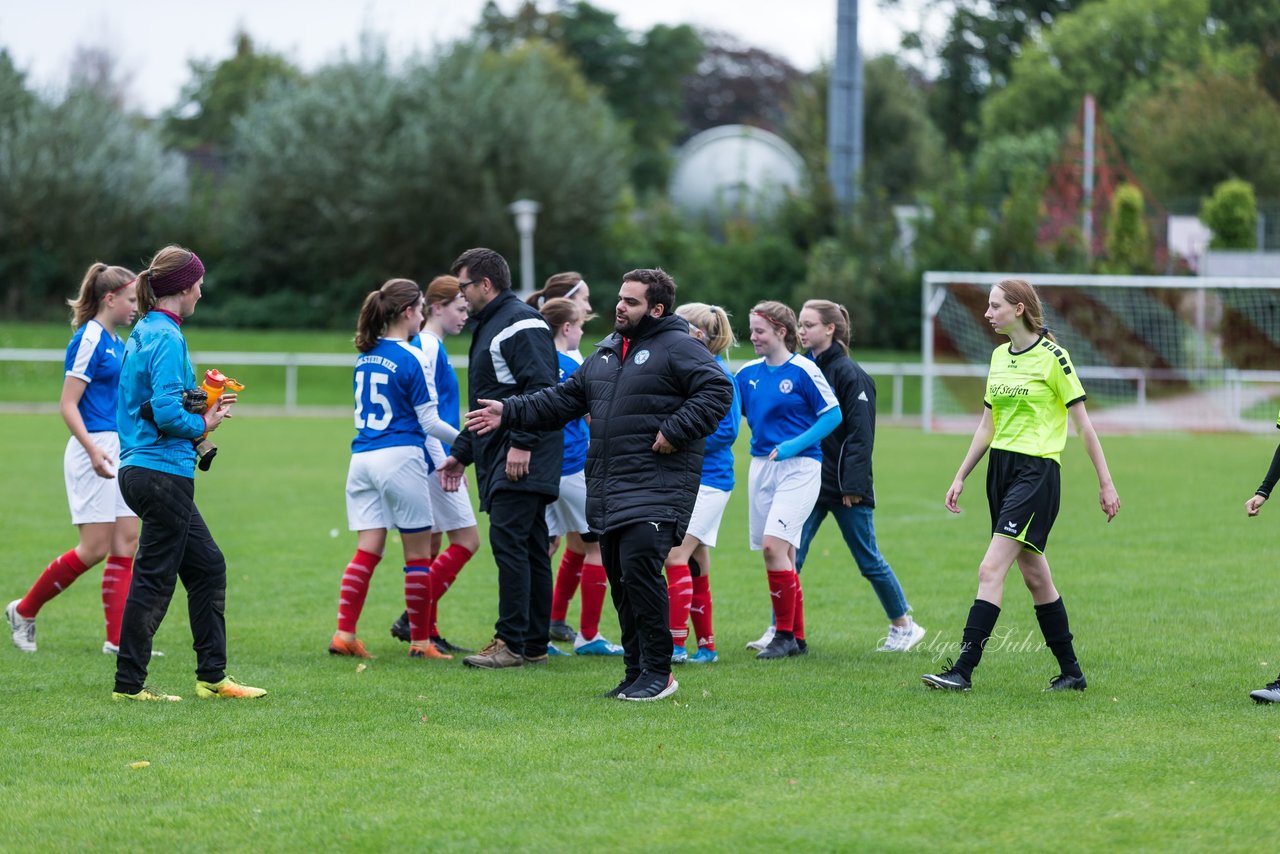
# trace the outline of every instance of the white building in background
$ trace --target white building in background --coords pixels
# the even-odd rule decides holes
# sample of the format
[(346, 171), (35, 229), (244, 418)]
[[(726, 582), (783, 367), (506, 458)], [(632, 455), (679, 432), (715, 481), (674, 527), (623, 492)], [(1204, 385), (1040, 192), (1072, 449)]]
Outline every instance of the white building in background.
[(800, 189), (804, 173), (803, 161), (790, 145), (773, 133), (746, 125), (727, 125), (700, 132), (678, 149), (670, 190), (671, 198), (676, 207), (685, 212), (720, 219), (728, 215), (751, 215), (771, 211), (790, 193)]

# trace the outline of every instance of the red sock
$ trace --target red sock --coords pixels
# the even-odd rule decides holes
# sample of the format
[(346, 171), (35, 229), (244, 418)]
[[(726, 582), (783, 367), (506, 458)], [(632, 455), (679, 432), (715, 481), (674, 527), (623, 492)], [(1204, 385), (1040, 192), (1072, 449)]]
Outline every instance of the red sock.
[(697, 644), (701, 648), (715, 650), (715, 641), (712, 623), (712, 601), (709, 583), (709, 576), (705, 575), (692, 576), (692, 595), (690, 611), (690, 616)]
[(36, 617), (42, 606), (63, 591), (89, 568), (72, 549), (56, 558), (49, 564), (17, 606), (17, 611), (20, 616), (30, 619)]
[(473, 553), (461, 545), (451, 544), (446, 550), (432, 561), (430, 574), (431, 600), (427, 623), (430, 637), (441, 637), (437, 624), (438, 602), (446, 593)]
[(775, 623), (777, 631), (793, 631), (796, 597), (796, 573), (792, 570), (767, 570), (768, 580), (775, 616)]
[(431, 567), (430, 557), (406, 561), (404, 569), (404, 589), (406, 609), (410, 625), (410, 642), (421, 642), (429, 640), (429, 615), (432, 598), (431, 592), (432, 584), (430, 577)]
[(110, 554), (107, 559), (102, 579), (101, 595), (105, 621), (106, 640), (118, 647), (122, 617), (132, 580), (133, 557)]
[(581, 635), (588, 640), (594, 639), (599, 633), (599, 623), (605, 598), (608, 588), (608, 579), (603, 565), (599, 564), (584, 563), (582, 568), (581, 583), (581, 612), (579, 630)]
[(346, 568), (341, 581), (339, 608), (337, 618), (339, 631), (355, 633), (358, 620), (361, 614), (373, 572), (382, 556), (358, 549)]
[(551, 611), (551, 620), (564, 622), (570, 602), (578, 588), (582, 573), (585, 555), (565, 548), (555, 582)]
[(804, 613), (804, 598), (799, 573), (795, 572), (795, 578), (796, 594), (794, 620), (794, 634), (797, 639), (801, 640), (805, 640)]
[(669, 626), (674, 646), (686, 646), (689, 632), (688, 627), (693, 590), (690, 566), (685, 565), (670, 565), (666, 567), (669, 601)]

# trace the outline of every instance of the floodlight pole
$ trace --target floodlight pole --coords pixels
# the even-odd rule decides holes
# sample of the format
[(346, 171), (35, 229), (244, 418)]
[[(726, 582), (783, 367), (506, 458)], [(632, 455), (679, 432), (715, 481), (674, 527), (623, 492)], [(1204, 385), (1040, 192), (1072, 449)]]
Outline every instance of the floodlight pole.
[(520, 293), (521, 298), (526, 298), (534, 292), (534, 258), (533, 241), (537, 216), (541, 206), (538, 202), (527, 199), (520, 199), (510, 204), (507, 209), (514, 217), (516, 226), (520, 239), (521, 264)]
[(858, 0), (838, 0), (836, 52), (828, 92), (828, 176), (841, 213), (850, 214), (857, 202), (863, 162), (863, 93), (862, 62), (858, 42)]

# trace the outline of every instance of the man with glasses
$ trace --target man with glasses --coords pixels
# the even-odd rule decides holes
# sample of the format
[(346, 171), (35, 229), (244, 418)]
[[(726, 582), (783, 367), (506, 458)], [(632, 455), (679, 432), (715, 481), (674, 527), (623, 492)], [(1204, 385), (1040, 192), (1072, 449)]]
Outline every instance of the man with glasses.
[[(462, 659), (467, 666), (492, 669), (547, 663), (552, 585), (545, 506), (558, 496), (564, 436), (559, 431), (501, 430), (483, 436), (462, 432), (440, 470), (446, 491), (457, 490), (465, 466), (474, 463), (481, 511), (489, 513), (489, 539), (498, 570), (499, 590), (498, 616), (493, 640), (478, 653)], [(537, 310), (523, 303), (512, 291), (508, 262), (493, 249), (475, 248), (462, 253), (450, 268), (468, 305), (474, 327), (468, 366), (469, 408), (475, 409), (479, 398), (501, 400), (555, 386), (558, 381), (558, 362), (552, 332)]]

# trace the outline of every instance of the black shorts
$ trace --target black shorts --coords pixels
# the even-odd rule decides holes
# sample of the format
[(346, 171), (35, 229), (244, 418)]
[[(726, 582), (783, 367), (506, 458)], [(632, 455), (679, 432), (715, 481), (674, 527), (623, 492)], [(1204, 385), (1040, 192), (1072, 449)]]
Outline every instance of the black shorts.
[(1043, 554), (1047, 546), (1048, 537), (1059, 510), (1060, 500), (1060, 466), (1055, 460), (992, 448), (989, 454), (987, 477), (987, 492), (992, 524), (992, 534), (1017, 540), (1036, 553)]

